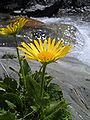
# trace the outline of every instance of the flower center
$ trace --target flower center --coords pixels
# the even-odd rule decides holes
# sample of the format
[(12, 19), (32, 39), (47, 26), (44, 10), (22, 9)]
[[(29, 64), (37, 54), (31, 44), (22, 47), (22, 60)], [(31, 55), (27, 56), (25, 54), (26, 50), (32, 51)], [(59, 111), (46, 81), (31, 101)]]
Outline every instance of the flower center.
[(43, 62), (48, 62), (53, 60), (54, 55), (52, 53), (45, 51), (43, 51), (38, 54), (38, 58)]

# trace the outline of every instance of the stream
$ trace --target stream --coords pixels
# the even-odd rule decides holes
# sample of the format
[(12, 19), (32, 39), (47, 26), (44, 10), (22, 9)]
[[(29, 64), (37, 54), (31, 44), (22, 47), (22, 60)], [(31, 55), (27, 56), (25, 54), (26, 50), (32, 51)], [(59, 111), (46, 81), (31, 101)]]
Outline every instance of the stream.
[(46, 18), (48, 17), (42, 18), (38, 18), (38, 19), (47, 24), (55, 23), (56, 24), (60, 24), (58, 23), (65, 24), (69, 24), (74, 26), (79, 30), (83, 37), (85, 41), (84, 40), (84, 45), (82, 49), (77, 51), (75, 51), (69, 55), (77, 58), (84, 63), (90, 66), (90, 19), (89, 17), (87, 21), (86, 18), (84, 21), (83, 18), (82, 18), (78, 16), (67, 17), (69, 16), (66, 17), (56, 18)]
[[(57, 24), (58, 28), (58, 30), (60, 26), (58, 26), (64, 24), (69, 25), (71, 25), (75, 27), (76, 28), (79, 32), (73, 34), (76, 34), (77, 37), (78, 35), (78, 34), (80, 31), (80, 35), (82, 36), (78, 37), (78, 41), (79, 39), (80, 38), (80, 42), (83, 43), (81, 42), (83, 38), (84, 43), (81, 49), (74, 50), (71, 54), (70, 52), (70, 56), (74, 57), (78, 59), (84, 63), (90, 66), (90, 16), (85, 15), (85, 16), (86, 17), (77, 15), (73, 16), (75, 15), (71, 16), (70, 15), (68, 16), (63, 16), (58, 18), (54, 17), (50, 18), (46, 17), (36, 18), (33, 19), (39, 20), (43, 22), (48, 26), (48, 24), (51, 28), (53, 24), (53, 28), (56, 27)], [(47, 36), (48, 32), (48, 31), (45, 27), (44, 31), (45, 29), (45, 33)], [(34, 28), (34, 32), (39, 32), (40, 30), (40, 29), (36, 30)], [(60, 34), (58, 37), (60, 37), (61, 34), (60, 33), (60, 31), (56, 34)], [(0, 41), (4, 40), (3, 39), (3, 38), (4, 37), (0, 38)], [(40, 34), (41, 36), (43, 32), (43, 29), (41, 29), (42, 32)], [(32, 31), (32, 28), (29, 30)], [(57, 30), (57, 27), (56, 29), (53, 31)], [(63, 27), (59, 29), (61, 29), (64, 27), (62, 26)], [(0, 15), (1, 17), (2, 15), (2, 14)], [(68, 28), (67, 26), (66, 30)], [(49, 31), (51, 31), (50, 28)], [(70, 38), (73, 39), (73, 37)], [(54, 33), (49, 33), (52, 34)], [(0, 23), (1, 24), (1, 21)], [(5, 22), (4, 23), (5, 25)], [(2, 27), (1, 25), (0, 26)], [(63, 33), (63, 30), (62, 31)], [(71, 33), (71, 30), (70, 31)], [(28, 33), (27, 34), (28, 36)], [(7, 38), (8, 40), (8, 37)]]

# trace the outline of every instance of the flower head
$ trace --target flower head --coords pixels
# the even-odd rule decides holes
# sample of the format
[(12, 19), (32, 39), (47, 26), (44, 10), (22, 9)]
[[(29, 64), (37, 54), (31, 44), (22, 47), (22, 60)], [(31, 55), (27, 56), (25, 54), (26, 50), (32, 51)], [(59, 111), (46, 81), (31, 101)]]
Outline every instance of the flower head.
[(26, 23), (27, 21), (28, 23), (28, 19), (25, 18), (25, 17), (21, 17), (17, 19), (16, 20), (15, 22), (8, 25), (4, 28), (0, 28), (0, 35), (13, 35), (17, 34)]
[(22, 50), (25, 54), (20, 54), (23, 56), (25, 56), (25, 59), (34, 60), (36, 60), (42, 63), (48, 63), (53, 62), (61, 58), (62, 58), (67, 55), (70, 51), (72, 47), (71, 45), (64, 45), (64, 41), (59, 40), (57, 43), (55, 39), (51, 40), (51, 38), (48, 38), (46, 41), (45, 39), (43, 44), (42, 40), (38, 39), (40, 40), (34, 40), (34, 43), (27, 43), (27, 44), (24, 42), (21, 43), (22, 47), (18, 47), (18, 49)]

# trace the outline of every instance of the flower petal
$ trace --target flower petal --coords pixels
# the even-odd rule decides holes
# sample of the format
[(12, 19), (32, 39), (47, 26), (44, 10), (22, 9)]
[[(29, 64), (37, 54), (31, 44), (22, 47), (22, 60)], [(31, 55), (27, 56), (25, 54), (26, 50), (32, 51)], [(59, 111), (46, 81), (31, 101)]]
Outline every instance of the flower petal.
[(41, 39), (37, 40), (39, 41), (40, 48), (43, 52), (43, 45)]
[(43, 50), (46, 51), (47, 49), (47, 40), (44, 40)]
[(43, 51), (42, 50), (37, 40), (34, 40), (34, 44), (35, 44), (39, 52)]
[(38, 50), (33, 43), (29, 43), (31, 44), (28, 44), (33, 52), (35, 52), (35, 54), (38, 54), (40, 52)]

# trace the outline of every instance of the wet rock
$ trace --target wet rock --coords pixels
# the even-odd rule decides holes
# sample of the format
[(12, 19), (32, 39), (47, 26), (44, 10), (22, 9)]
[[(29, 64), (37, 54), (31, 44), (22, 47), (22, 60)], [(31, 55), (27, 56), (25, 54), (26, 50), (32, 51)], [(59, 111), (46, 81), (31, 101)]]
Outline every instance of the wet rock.
[[(35, 39), (39, 39), (39, 38), (43, 40), (49, 37), (54, 38), (57, 40), (62, 39), (64, 40), (66, 44), (69, 43), (73, 45), (76, 51), (77, 50), (81, 50), (83, 48), (84, 42), (85, 41), (83, 37), (76, 27), (72, 26), (74, 25), (64, 24), (59, 23), (55, 24), (55, 23), (50, 24), (46, 24), (38, 20), (37, 20), (30, 18), (29, 19), (29, 20), (25, 26), (25, 30), (24, 28), (22, 31), (21, 30), (17, 36), (18, 41), (19, 45), (21, 41), (24, 41), (29, 42)], [(1, 42), (0, 41), (0, 46), (15, 46), (15, 43), (11, 41), (15, 41), (14, 40), (12, 36), (0, 36)]]
[(28, 42), (33, 40), (36, 39), (41, 39), (43, 40), (49, 38), (47, 37), (55, 38), (57, 40), (61, 39), (65, 41), (66, 45), (68, 43), (73, 45), (75, 50), (79, 50), (79, 51), (83, 48), (85, 40), (84, 39), (82, 35), (75, 26), (67, 24), (63, 24), (59, 23), (56, 24), (54, 23), (50, 24), (45, 24), (42, 26), (40, 26), (36, 28), (30, 28), (25, 31), (24, 30), (21, 34), (21, 37), (24, 33), (24, 40)]
[[(30, 18), (28, 18), (28, 22), (25, 24), (24, 29), (25, 30), (21, 30), (23, 31), (17, 35), (18, 43), (22, 43), (20, 42), (22, 41), (24, 36), (23, 37), (24, 33), (24, 32), (28, 30), (28, 28), (35, 28), (33, 29), (44, 26), (45, 24), (42, 22), (38, 20)], [(7, 36), (0, 36), (0, 48), (1, 46), (6, 47), (4, 46), (8, 47), (6, 46), (11, 47), (12, 47), (16, 45), (16, 42), (15, 44), (13, 36), (9, 36), (11, 35)], [(3, 16), (2, 17), (2, 18), (0, 22), (1, 23), (0, 27), (4, 27), (8, 24), (15, 22), (15, 19), (16, 21), (18, 17), (12, 18), (12, 19), (8, 17), (8, 19), (6, 15), (5, 15)], [(19, 34), (23, 34), (22, 36)], [(7, 23), (6, 21), (7, 18)]]
[[(62, 39), (65, 40), (65, 43), (69, 43), (75, 46), (75, 49), (79, 49), (79, 50), (83, 47), (84, 43), (84, 41), (85, 41), (83, 37), (76, 27), (72, 25), (68, 24), (63, 24), (59, 23), (55, 24), (56, 23), (46, 24), (42, 22), (42, 21), (30, 18), (27, 19), (30, 20), (26, 23), (25, 27), (22, 31), (21, 30), (17, 36), (19, 43), (23, 40), (28, 42), (39, 38), (43, 40), (49, 37), (58, 39)], [(15, 43), (11, 41), (15, 41), (14, 40), (12, 36), (0, 36), (0, 46), (15, 46)], [(7, 21), (8, 23), (13, 22), (18, 18), (16, 17), (11, 19), (10, 19)], [(2, 24), (3, 27), (3, 23), (5, 23), (4, 21)]]

